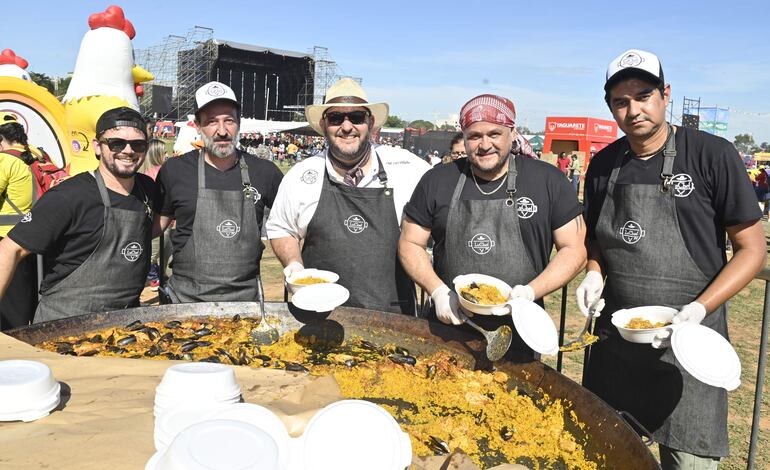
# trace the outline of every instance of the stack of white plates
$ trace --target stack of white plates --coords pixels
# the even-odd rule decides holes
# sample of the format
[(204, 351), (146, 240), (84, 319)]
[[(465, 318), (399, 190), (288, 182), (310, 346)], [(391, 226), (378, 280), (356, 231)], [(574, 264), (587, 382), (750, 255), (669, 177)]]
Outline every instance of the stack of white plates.
[(191, 425), (179, 433), (168, 447), (153, 455), (145, 466), (145, 470), (280, 470), (277, 444), (268, 433), (253, 425), (241, 421), (227, 420), (210, 420)]
[(27, 422), (36, 420), (46, 416), (60, 403), (60, 384), (55, 380), (49, 367), (39, 362), (24, 360), (8, 360), (0, 362), (0, 421), (22, 421)]
[(156, 389), (154, 409), (154, 415), (158, 417), (168, 410), (174, 407), (187, 407), (210, 408), (214, 405), (236, 403), (241, 400), (241, 390), (231, 367), (223, 364), (203, 362), (194, 362), (175, 365), (167, 369), (161, 382)]

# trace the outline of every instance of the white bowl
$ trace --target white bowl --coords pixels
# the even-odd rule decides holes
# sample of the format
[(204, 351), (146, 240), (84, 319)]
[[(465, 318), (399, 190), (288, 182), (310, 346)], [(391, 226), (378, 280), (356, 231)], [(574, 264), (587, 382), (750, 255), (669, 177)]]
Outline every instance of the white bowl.
[[(496, 287), (507, 300), (513, 288), (505, 282), (497, 278), (482, 274), (472, 274), (458, 275), (453, 281), (455, 291), (459, 298), (460, 304), (464, 309), (475, 314), (486, 315), (504, 315), (509, 312), (499, 308), (505, 305), (505, 303), (494, 305), (480, 305), (464, 299), (460, 292), (460, 288), (466, 287), (473, 282), (480, 284), (488, 284)], [(496, 308), (500, 313), (495, 312)]]
[(240, 394), (240, 387), (236, 380), (233, 370), (230, 366), (222, 364), (203, 362), (191, 362), (172, 366), (167, 369), (160, 383), (156, 389), (156, 402), (170, 402), (187, 397), (209, 397), (219, 400), (226, 400)]
[(50, 411), (58, 405), (60, 400), (60, 385), (54, 378), (50, 369), (47, 365), (36, 361), (19, 360), (0, 361), (0, 421), (32, 421), (48, 415)]
[(312, 276), (313, 277), (324, 279), (328, 283), (336, 283), (339, 279), (339, 275), (334, 272), (312, 268), (308, 268), (292, 273), (286, 280), (289, 292), (294, 293), (311, 284), (295, 284), (294, 281), (303, 278)]
[(643, 329), (634, 329), (626, 328), (626, 326), (631, 319), (638, 317), (648, 320), (653, 323), (660, 322), (670, 323), (677, 312), (677, 310), (673, 308), (662, 306), (644, 306), (620, 310), (613, 313), (611, 322), (616, 327), (623, 338), (630, 342), (644, 344), (650, 344), (655, 336), (664, 332), (666, 327)]
[(298, 458), (302, 460), (295, 468), (303, 470), (402, 470), (410, 465), (412, 458), (411, 443), (408, 434), (404, 433), (394, 418), (384, 409), (370, 402), (359, 400), (342, 400), (327, 406), (314, 415), (306, 427), (299, 444)]
[(226, 420), (211, 420), (194, 424), (180, 432), (173, 440), (169, 447), (153, 455), (145, 466), (145, 470), (280, 470), (276, 443), (266, 432), (252, 425), (240, 421)]
[(155, 404), (153, 410), (155, 417), (159, 417), (164, 413), (179, 406), (185, 407), (198, 406), (211, 407), (221, 405), (232, 405), (240, 402), (240, 393), (238, 396), (225, 400), (217, 400), (212, 398), (206, 397), (201, 398), (197, 397), (181, 397), (172, 403), (164, 401), (159, 402), (157, 394), (156, 397)]

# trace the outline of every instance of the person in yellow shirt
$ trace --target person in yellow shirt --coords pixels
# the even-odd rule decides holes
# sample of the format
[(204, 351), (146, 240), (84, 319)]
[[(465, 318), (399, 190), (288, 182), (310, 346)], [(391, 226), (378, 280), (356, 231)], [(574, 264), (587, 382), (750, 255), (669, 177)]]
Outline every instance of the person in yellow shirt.
[[(0, 112), (0, 239), (6, 237), (11, 228), (18, 223), (27, 222), (33, 202), (34, 182), (32, 172), (29, 165), (35, 158), (29, 149), (26, 133), (14, 114)], [(29, 257), (20, 263), (5, 295), (0, 302), (0, 330), (4, 330), (30, 324), (37, 304), (36, 257)]]

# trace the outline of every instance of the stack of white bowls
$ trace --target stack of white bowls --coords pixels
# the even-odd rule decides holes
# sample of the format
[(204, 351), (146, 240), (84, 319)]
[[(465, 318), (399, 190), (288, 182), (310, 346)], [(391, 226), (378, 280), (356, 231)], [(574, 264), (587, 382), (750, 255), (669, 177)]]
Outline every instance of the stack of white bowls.
[(19, 421), (30, 422), (46, 416), (60, 404), (60, 384), (54, 378), (50, 369), (47, 365), (36, 361), (19, 360), (0, 361), (0, 421)]
[(231, 367), (223, 364), (203, 362), (194, 362), (175, 365), (168, 368), (156, 390), (154, 406), (154, 416), (158, 417), (168, 410), (175, 407), (210, 407), (221, 404), (238, 403), (241, 398), (241, 390)]

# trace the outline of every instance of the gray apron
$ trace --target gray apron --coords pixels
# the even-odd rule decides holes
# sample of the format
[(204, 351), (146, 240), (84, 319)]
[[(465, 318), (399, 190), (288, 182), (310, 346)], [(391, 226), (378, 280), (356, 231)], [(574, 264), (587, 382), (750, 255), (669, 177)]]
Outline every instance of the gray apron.
[[(603, 340), (593, 346), (583, 384), (616, 409), (629, 412), (651, 432), (656, 441), (674, 449), (701, 456), (720, 457), (728, 455), (727, 416), (727, 395), (725, 390), (707, 385), (694, 378), (680, 366), (671, 348), (659, 350), (645, 344), (636, 344), (624, 341), (610, 321), (613, 312), (619, 309), (655, 304), (679, 308), (695, 300), (710, 282), (691, 257), (681, 235), (673, 192), (670, 186), (676, 152), (674, 134), (671, 129), (665, 149), (661, 185), (616, 184), (625, 151), (618, 154), (608, 182), (607, 191), (596, 229), (596, 235), (605, 265), (607, 281), (604, 291), (606, 302), (605, 313), (597, 319), (596, 332)], [(726, 306), (722, 305), (701, 322), (727, 338)]]
[(99, 170), (94, 173), (104, 209), (104, 224), (101, 238), (96, 248), (84, 262), (65, 278), (43, 292), (34, 317), (34, 323), (38, 323), (82, 314), (115, 310), (139, 306), (139, 298), (145, 283), (150, 264), (153, 215), (146, 192), (137, 177), (135, 182), (144, 198), (145, 212), (111, 208), (110, 198)]
[(258, 298), (257, 279), (259, 272), (259, 264), (264, 246), (260, 237), (260, 230), (253, 206), (261, 201), (261, 195), (250, 183), (247, 164), (239, 151), (238, 156), (243, 191), (232, 191), (207, 189), (205, 182), (205, 157), (201, 150), (198, 161), (198, 190), (195, 215), (192, 232), (183, 248), (173, 256), (173, 273), (168, 282), (169, 297), (175, 303), (226, 301), (253, 301)]
[[(517, 179), (516, 158), (513, 154), (509, 158), (508, 176), (506, 191), (508, 198), (491, 200), (461, 200), (461, 195), (470, 171), (470, 161), (466, 163), (454, 190), (447, 216), (445, 241), (434, 246), (434, 268), (437, 274), (450, 289), (454, 288), (453, 279), (458, 275), (473, 273), (486, 274), (503, 280), (512, 286), (527, 284), (538, 275), (533, 262), (523, 243), (519, 219), (520, 209), (524, 214), (527, 208), (520, 205), (527, 203), (516, 197), (516, 183)], [(514, 332), (513, 341), (506, 358), (517, 361), (531, 360), (536, 355), (522, 340), (513, 326), (511, 316), (485, 316), (477, 315), (472, 318), (482, 328), (491, 331), (504, 324), (510, 326)], [(432, 318), (436, 312), (430, 312)]]
[(400, 231), (395, 209), (393, 189), (387, 186), (387, 175), (376, 151), (372, 149), (378, 162), (381, 188), (360, 188), (339, 184), (332, 181), (326, 169), (320, 198), (315, 212), (308, 226), (301, 257), (305, 266), (332, 271), (340, 275), (339, 284), (351, 290), (347, 306), (414, 315), (416, 301), (414, 284), (404, 271), (398, 258), (397, 248)]

